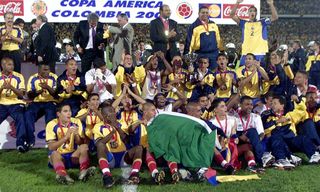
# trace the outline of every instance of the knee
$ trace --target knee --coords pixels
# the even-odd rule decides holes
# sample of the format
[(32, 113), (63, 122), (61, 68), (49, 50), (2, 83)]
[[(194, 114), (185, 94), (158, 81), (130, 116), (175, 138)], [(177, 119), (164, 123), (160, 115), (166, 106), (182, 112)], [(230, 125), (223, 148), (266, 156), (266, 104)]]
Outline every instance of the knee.
[(106, 144), (103, 143), (99, 141), (95, 143), (95, 145), (97, 148), (98, 149), (102, 149), (106, 148)]
[(257, 131), (256, 128), (251, 128), (250, 130), (249, 128), (247, 134), (253, 137), (258, 137), (259, 136)]
[(52, 160), (56, 159), (60, 159), (61, 158), (61, 154), (57, 151), (53, 151), (50, 156), (51, 161)]
[(87, 153), (89, 149), (88, 145), (87, 144), (83, 144), (79, 146), (80, 153)]
[(135, 147), (135, 152), (139, 154), (142, 154), (143, 151), (143, 147), (140, 145)]

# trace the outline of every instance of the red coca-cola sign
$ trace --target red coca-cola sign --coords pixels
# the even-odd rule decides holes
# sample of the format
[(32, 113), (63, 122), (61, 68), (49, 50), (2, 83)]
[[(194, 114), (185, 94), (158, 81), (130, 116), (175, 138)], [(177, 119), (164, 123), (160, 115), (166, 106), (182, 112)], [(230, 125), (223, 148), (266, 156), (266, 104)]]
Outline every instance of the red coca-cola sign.
[[(238, 7), (237, 12), (236, 10), (236, 15), (241, 18), (244, 19), (248, 19), (249, 17), (249, 16), (248, 12), (250, 7), (254, 5), (252, 4), (240, 4)], [(224, 4), (223, 7), (223, 18), (231, 18), (231, 16), (230, 16), (232, 8), (236, 5), (233, 4)]]
[(0, 16), (2, 16), (7, 12), (13, 12), (15, 16), (23, 16), (24, 14), (24, 7), (23, 0), (0, 0)]

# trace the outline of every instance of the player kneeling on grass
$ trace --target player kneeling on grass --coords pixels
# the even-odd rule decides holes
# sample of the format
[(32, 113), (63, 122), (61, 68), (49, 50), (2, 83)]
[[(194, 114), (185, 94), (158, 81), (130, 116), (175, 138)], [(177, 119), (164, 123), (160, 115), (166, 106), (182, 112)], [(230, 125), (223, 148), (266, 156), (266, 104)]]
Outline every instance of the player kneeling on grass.
[(140, 182), (139, 171), (141, 167), (142, 161), (142, 153), (143, 151), (142, 146), (138, 145), (130, 149), (128, 145), (129, 141), (128, 135), (122, 130), (121, 130), (119, 122), (117, 121), (115, 109), (112, 106), (104, 105), (101, 110), (104, 121), (100, 123), (96, 124), (93, 130), (94, 137), (96, 144), (97, 150), (97, 154), (100, 168), (103, 174), (103, 185), (107, 188), (111, 187), (114, 183), (109, 167), (111, 168), (118, 167), (125, 167), (129, 164), (133, 165), (132, 166), (132, 170), (129, 178), (128, 179), (128, 184), (137, 184)]
[(71, 184), (75, 181), (67, 174), (66, 169), (71, 168), (76, 168), (80, 165), (80, 169), (79, 180), (86, 181), (90, 176), (94, 175), (95, 167), (89, 167), (90, 164), (88, 154), (88, 146), (85, 144), (83, 144), (83, 140), (84, 136), (82, 125), (79, 119), (71, 118), (71, 107), (67, 104), (63, 104), (57, 107), (57, 119), (54, 119), (47, 124), (46, 129), (46, 140), (48, 145), (49, 153), (49, 166), (54, 168), (56, 175), (56, 179), (59, 183), (64, 184)]
[[(161, 170), (160, 171), (158, 170), (156, 161), (154, 155), (149, 151), (149, 147), (147, 137), (147, 126), (148, 122), (152, 120), (157, 114), (157, 109), (154, 104), (150, 103), (144, 103), (142, 107), (143, 113), (143, 115), (142, 120), (139, 120), (134, 123), (130, 126), (128, 130), (130, 134), (133, 138), (131, 141), (132, 141), (134, 145), (139, 145), (143, 146), (145, 154), (144, 159), (148, 167), (149, 171), (150, 172), (154, 182), (157, 184), (164, 184), (165, 172)], [(179, 182), (180, 178), (180, 176), (178, 172), (178, 166), (176, 162), (166, 161), (167, 164), (170, 170), (172, 181), (175, 184)]]

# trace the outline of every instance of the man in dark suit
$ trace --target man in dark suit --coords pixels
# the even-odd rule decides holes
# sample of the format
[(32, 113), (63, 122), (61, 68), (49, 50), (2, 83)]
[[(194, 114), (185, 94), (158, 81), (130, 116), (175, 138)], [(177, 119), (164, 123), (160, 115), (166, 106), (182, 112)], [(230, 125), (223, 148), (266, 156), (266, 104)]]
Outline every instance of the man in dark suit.
[[(168, 62), (171, 62), (172, 58), (177, 55), (179, 55), (177, 48), (177, 43), (180, 39), (180, 34), (179, 36), (177, 22), (169, 18), (171, 14), (171, 10), (170, 10), (169, 6), (164, 4), (160, 8), (160, 14), (159, 18), (152, 20), (150, 24), (150, 37), (154, 44), (153, 48), (153, 52), (155, 52), (160, 51), (164, 53)], [(160, 65), (160, 69), (164, 65), (159, 63)]]
[(36, 19), (36, 23), (39, 29), (37, 39), (34, 43), (35, 43), (37, 58), (38, 63), (44, 62), (50, 66), (50, 71), (54, 73), (55, 73), (55, 64), (58, 59), (58, 55), (57, 51), (55, 47), (56, 43), (56, 39), (54, 31), (52, 27), (47, 23), (48, 21), (47, 17), (43, 15), (39, 15)]
[(151, 55), (151, 51), (150, 53), (149, 51), (145, 49), (145, 42), (142, 40), (140, 40), (138, 45), (138, 49), (133, 56), (135, 66), (145, 65), (147, 62), (147, 58)]
[(99, 22), (99, 18), (97, 14), (93, 13), (90, 13), (87, 18), (87, 20), (80, 21), (74, 33), (74, 43), (81, 58), (81, 70), (82, 74), (84, 74), (91, 69), (92, 64), (95, 59), (98, 58), (102, 58), (102, 60), (104, 56), (103, 51), (104, 46), (103, 33), (104, 33), (103, 24)]

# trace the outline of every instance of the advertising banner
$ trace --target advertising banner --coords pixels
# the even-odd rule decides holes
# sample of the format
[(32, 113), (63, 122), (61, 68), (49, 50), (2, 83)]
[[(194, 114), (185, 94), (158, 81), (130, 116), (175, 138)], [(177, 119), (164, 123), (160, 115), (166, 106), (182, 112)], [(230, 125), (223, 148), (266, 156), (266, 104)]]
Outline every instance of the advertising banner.
[[(15, 149), (16, 147), (16, 129), (15, 124), (13, 119), (9, 117), (5, 121), (0, 124), (0, 149)], [(46, 146), (45, 137), (45, 122), (44, 117), (43, 117), (39, 119), (35, 125), (35, 133), (36, 141), (35, 148), (43, 148)]]
[[(89, 13), (94, 12), (98, 14), (102, 23), (113, 23), (117, 22), (116, 16), (121, 13), (126, 13), (129, 18), (129, 22), (134, 23), (148, 23), (159, 16), (159, 7), (164, 4), (170, 5), (171, 13), (171, 18), (175, 20), (180, 24), (190, 24), (194, 22), (198, 16), (199, 8), (206, 5), (209, 9), (209, 13), (210, 19), (214, 21), (218, 24), (235, 24), (230, 17), (231, 10), (237, 0), (0, 0), (0, 16), (2, 16), (5, 12), (10, 11), (14, 12), (15, 16), (23, 18), (27, 22), (29, 22), (39, 14), (45, 14), (48, 18), (49, 22), (66, 23), (75, 23), (85, 19)], [(238, 16), (244, 19), (248, 18), (248, 8), (253, 5), (260, 11), (260, 0), (245, 0), (239, 7), (237, 11)], [(0, 21), (3, 21), (3, 17), (1, 17)]]

